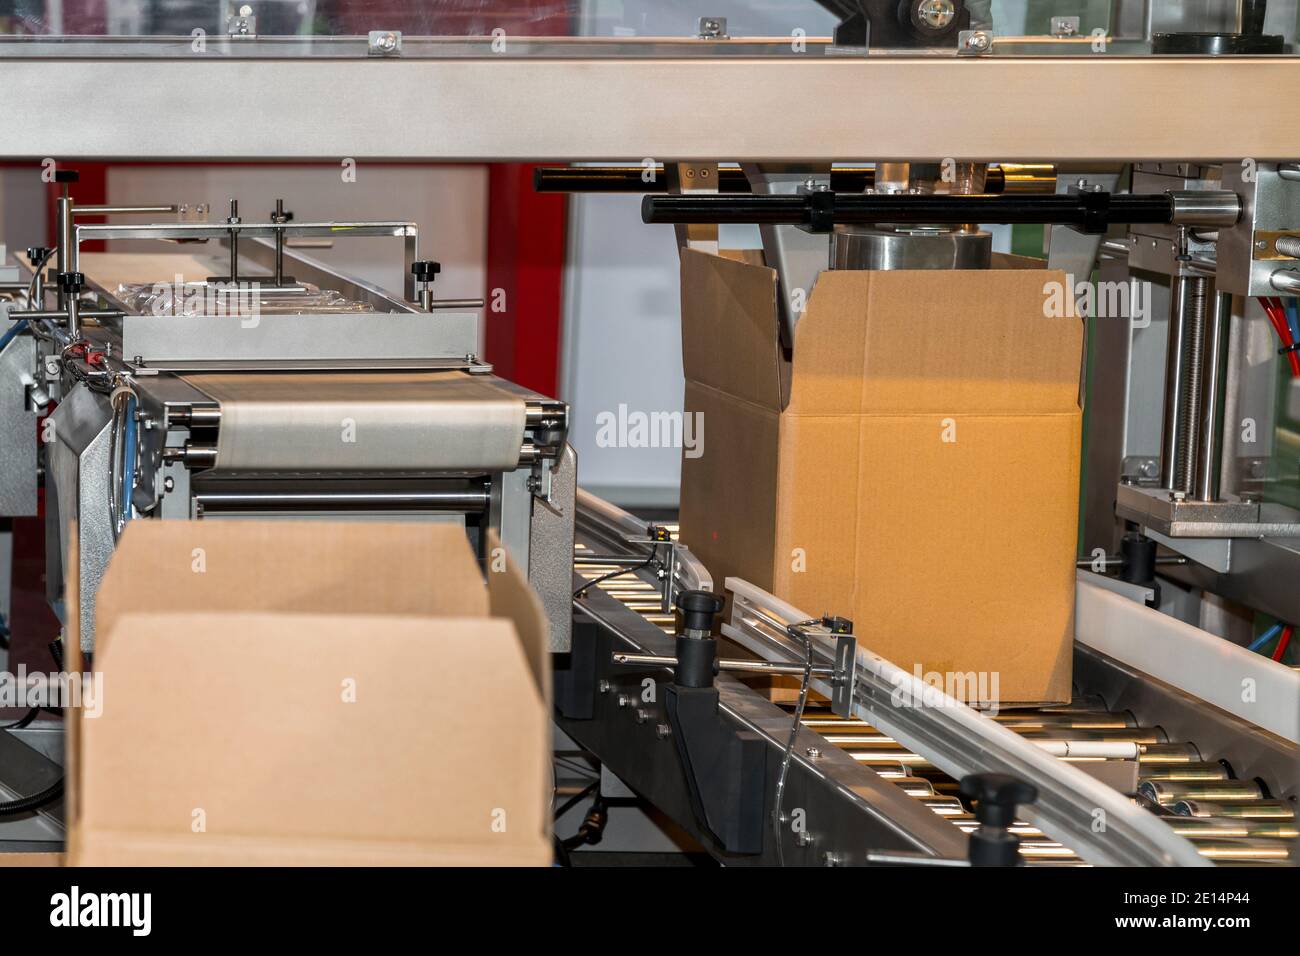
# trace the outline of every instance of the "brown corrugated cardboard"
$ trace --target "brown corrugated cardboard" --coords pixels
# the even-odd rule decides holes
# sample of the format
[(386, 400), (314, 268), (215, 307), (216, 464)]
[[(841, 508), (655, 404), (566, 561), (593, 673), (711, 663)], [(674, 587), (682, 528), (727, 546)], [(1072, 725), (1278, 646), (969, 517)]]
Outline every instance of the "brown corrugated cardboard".
[(863, 643), (905, 669), (945, 679), (946, 688), (970, 700), (993, 696), (1000, 703), (1059, 701), (1069, 697), (1081, 416), (1078, 397), (1083, 328), (1078, 318), (1046, 318), (1043, 307), (1045, 282), (1065, 282), (1065, 275), (1022, 266), (963, 272), (822, 272), (798, 326), (792, 363), (778, 346), (774, 271), (730, 258), (687, 250), (682, 257), (683, 331), (687, 410), (705, 414), (703, 456), (683, 458), (681, 534), (719, 582), (734, 574), (769, 589), (805, 611), (850, 616)]
[(490, 560), (486, 587), (461, 528), (434, 524), (137, 521), (124, 532), (98, 593), (95, 669), (103, 674), (103, 715), (73, 718), (69, 851), (71, 864), (454, 864), (541, 865), (549, 863), (549, 678), (545, 660), (547, 624), (535, 595), (509, 560)]

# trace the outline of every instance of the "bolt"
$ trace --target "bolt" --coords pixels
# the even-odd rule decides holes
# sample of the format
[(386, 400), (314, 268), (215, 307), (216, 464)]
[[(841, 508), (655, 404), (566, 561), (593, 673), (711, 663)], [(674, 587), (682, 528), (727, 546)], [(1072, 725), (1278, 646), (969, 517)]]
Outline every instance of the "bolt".
[(813, 844), (814, 840), (812, 834), (805, 830), (796, 834), (795, 841), (796, 845), (800, 847), (807, 847)]
[(165, 492), (169, 493), (173, 491), (175, 486), (175, 482), (173, 477), (169, 476), (164, 479), (163, 487)]
[(381, 35), (376, 41), (376, 48), (383, 52), (391, 52), (395, 50), (397, 46), (397, 38), (392, 32)]
[(631, 696), (624, 694), (620, 694), (617, 698), (617, 706), (620, 708), (626, 708), (632, 706), (635, 700)]
[(1169, 495), (1170, 500), (1174, 502), (1181, 502), (1185, 501), (1187, 496), (1185, 491), (1179, 490), (1172, 490)]
[(965, 48), (974, 51), (983, 51), (989, 48), (991, 41), (989, 35), (983, 31), (976, 31), (969, 34), (965, 39)]
[(658, 739), (665, 739), (671, 735), (671, 728), (669, 724), (662, 723), (657, 725), (656, 730), (656, 735)]
[(597, 687), (599, 693), (604, 694), (608, 693), (611, 689), (611, 685), (609, 681), (605, 680), (599, 680)]
[(636, 709), (635, 717), (637, 724), (643, 724), (648, 722), (653, 715), (651, 711), (643, 708)]
[(806, 756), (811, 759), (818, 759), (821, 755), (820, 750), (815, 747), (808, 747), (805, 751)]
[(941, 30), (949, 26), (956, 15), (956, 8), (952, 0), (926, 0), (917, 9), (918, 18), (932, 29)]

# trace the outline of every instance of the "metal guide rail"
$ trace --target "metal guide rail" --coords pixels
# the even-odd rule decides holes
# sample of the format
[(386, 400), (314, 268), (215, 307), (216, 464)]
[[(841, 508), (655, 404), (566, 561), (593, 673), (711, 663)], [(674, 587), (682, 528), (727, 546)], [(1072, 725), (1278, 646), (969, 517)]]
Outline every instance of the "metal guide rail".
[[(1152, 720), (1151, 707), (1144, 708), (1145, 724), (1127, 710), (1107, 710), (1106, 701), (1139, 699), (1185, 710), (1195, 704), (1087, 649), (1077, 648), (1079, 683), (1106, 694), (1086, 693), (1068, 705), (1006, 712), (991, 720), (954, 703), (978, 724), (991, 724), (996, 746), (924, 742), (866, 715), (862, 683), (858, 683), (857, 716), (846, 720), (824, 708), (810, 708), (804, 715), (797, 751), (799, 755), (843, 753), (966, 834), (976, 829), (974, 818), (956, 796), (956, 775), (997, 766), (1031, 767), (1048, 780), (1048, 802), (1062, 805), (1044, 813), (1043, 797), (1011, 830), (1021, 838), (1021, 856), (1030, 866), (1120, 862), (1135, 853), (1182, 865), (1288, 863), (1298, 833), (1294, 806), (1273, 796), (1263, 782), (1234, 779), (1229, 765), (1206, 758), (1192, 742), (1172, 737)], [(669, 634), (674, 621), (662, 602), (662, 583), (643, 567), (638, 574), (621, 574), (600, 582), (597, 589)], [(585, 496), (580, 517), (579, 554), (593, 555), (585, 541), (599, 540), (599, 551), (615, 551), (611, 540), (645, 525), (601, 500)], [(754, 603), (736, 602), (749, 615), (754, 649), (774, 663), (802, 660), (803, 651), (776, 637), (775, 623), (801, 619), (797, 615), (772, 617), (770, 604), (762, 613), (772, 618), (754, 627)], [(1130, 772), (1139, 790), (1137, 805), (1093, 777), (1101, 768)], [(617, 564), (597, 564), (579, 561), (579, 573), (592, 580), (619, 570)], [(1080, 812), (1086, 825), (1078, 840), (1052, 818), (1062, 816), (1069, 825)], [(1092, 832), (1093, 810), (1107, 810), (1107, 840)], [(602, 612), (618, 630), (629, 622), (607, 607)], [(831, 673), (828, 647), (818, 660), (820, 675)], [(1007, 764), (993, 763), (1000, 746), (1011, 749)], [(908, 716), (931, 717), (933, 709), (913, 708)], [(817, 731), (814, 744), (806, 744), (803, 731)], [(891, 854), (877, 851), (871, 858), (885, 863)], [(1122, 690), (1139, 682), (1141, 695)], [(1225, 728), (1204, 727), (1208, 738)]]

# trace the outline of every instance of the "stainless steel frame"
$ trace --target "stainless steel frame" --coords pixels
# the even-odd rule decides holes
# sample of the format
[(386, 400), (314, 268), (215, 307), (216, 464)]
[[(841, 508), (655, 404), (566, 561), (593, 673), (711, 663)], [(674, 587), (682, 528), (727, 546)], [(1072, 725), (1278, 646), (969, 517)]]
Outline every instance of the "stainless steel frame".
[[(587, 59), (588, 47), (572, 42), (567, 56), (530, 58), (477, 56), (437, 59), (231, 59), (214, 54), (182, 58), (17, 58), (0, 60), (2, 158), (175, 159), (536, 160), (716, 160), (723, 155), (754, 162), (856, 158), (991, 160), (1021, 157), (1078, 161), (1203, 160), (1221, 159), (1225, 148), (1260, 161), (1294, 159), (1297, 146), (1290, 124), (1280, 122), (1274, 95), (1300, 87), (1300, 60), (1289, 57), (1132, 57), (1109, 53), (1061, 56), (678, 57)], [(209, 120), (227, 114), (234, 88), (257, 109), (243, 110), (236, 125)], [(165, 136), (143, 136), (137, 121), (167, 118)], [(692, 118), (682, 110), (709, 89), (709, 109)], [(89, 102), (106, 121), (90, 124), (74, 120)], [(754, 122), (754, 103), (781, 122)], [(934, 90), (962, 90), (962, 96), (934, 96)], [(1170, 110), (1171, 99), (1197, 108)]]

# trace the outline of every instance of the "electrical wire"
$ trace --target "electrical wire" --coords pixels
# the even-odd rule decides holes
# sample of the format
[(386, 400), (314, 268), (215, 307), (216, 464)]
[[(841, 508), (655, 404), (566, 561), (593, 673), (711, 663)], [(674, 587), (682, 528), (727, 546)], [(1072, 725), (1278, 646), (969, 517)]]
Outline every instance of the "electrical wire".
[(1293, 634), (1293, 626), (1287, 625), (1282, 631), (1281, 636), (1271, 658), (1274, 662), (1281, 662), (1289, 644)]
[(52, 802), (63, 794), (64, 780), (61, 776), (57, 781), (45, 789), (35, 794), (0, 803), (0, 817), (18, 815), (38, 809)]
[(653, 563), (658, 554), (658, 544), (652, 546), (651, 553), (643, 563), (633, 566), (614, 570), (601, 575), (587, 582), (575, 590), (573, 595), (575, 599), (581, 597), (591, 588), (613, 578), (643, 570)]
[(812, 670), (812, 642), (803, 629), (807, 626), (818, 623), (812, 619), (787, 627), (787, 635), (802, 640), (805, 651), (805, 661), (799, 695), (788, 740), (784, 751), (775, 791), (775, 806), (772, 819), (778, 865), (784, 867), (783, 836), (783, 803), (786, 781), (796, 739), (800, 728), (807, 699)]
[(1283, 626), (1279, 623), (1272, 626), (1263, 632), (1248, 645), (1248, 650), (1254, 652), (1258, 652), (1282, 631)]
[(27, 713), (21, 718), (13, 723), (0, 727), (0, 730), (15, 730), (24, 729), (32, 723), (40, 713), (42, 709), (40, 706), (30, 707)]
[(555, 820), (558, 820), (584, 799), (590, 795), (598, 788), (600, 781), (597, 779), (577, 793), (572, 796), (563, 803), (560, 807), (556, 809), (553, 816)]
[(1274, 328), (1282, 345), (1280, 352), (1285, 355), (1291, 370), (1292, 377), (1300, 379), (1300, 351), (1296, 351), (1297, 341), (1294, 335), (1282, 300), (1274, 297), (1259, 297), (1259, 301)]

